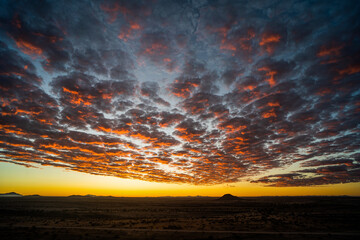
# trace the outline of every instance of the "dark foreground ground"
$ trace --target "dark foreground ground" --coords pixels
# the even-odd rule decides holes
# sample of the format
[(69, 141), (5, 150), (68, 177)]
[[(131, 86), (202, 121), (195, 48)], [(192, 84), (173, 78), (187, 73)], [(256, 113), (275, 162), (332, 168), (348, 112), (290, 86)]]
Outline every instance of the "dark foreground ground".
[(183, 239), (251, 239), (255, 240), (270, 239), (360, 239), (360, 198), (350, 197), (277, 197), (243, 198), (237, 201), (220, 201), (215, 198), (196, 197), (192, 198), (126, 198), (104, 197), (20, 197), (18, 198), (0, 198), (0, 239), (168, 239), (172, 240)]

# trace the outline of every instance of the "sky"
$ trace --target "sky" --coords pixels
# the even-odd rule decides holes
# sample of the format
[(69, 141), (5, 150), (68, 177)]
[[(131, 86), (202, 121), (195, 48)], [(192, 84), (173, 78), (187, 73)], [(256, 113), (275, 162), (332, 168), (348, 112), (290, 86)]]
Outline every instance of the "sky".
[(90, 194), (124, 196), (219, 196), (226, 193), (242, 196), (283, 195), (360, 195), (360, 1), (297, 1), (293, 0), (263, 1), (190, 0), (186, 1), (153, 0), (149, 1), (20, 1), (0, 0), (0, 192), (14, 192), (55, 196), (75, 194)]

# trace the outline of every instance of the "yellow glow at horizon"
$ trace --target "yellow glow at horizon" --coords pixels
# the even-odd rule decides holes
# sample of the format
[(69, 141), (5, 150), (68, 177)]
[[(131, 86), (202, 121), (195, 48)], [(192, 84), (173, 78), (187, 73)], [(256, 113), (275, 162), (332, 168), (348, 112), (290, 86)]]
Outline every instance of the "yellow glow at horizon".
[(305, 187), (265, 187), (259, 184), (244, 182), (227, 184), (209, 185), (210, 186), (199, 185), (159, 183), (128, 179), (123, 179), (115, 177), (94, 175), (76, 172), (49, 166), (37, 168), (27, 168), (23, 166), (8, 163), (0, 162), (0, 193), (15, 192), (25, 195), (37, 194), (47, 196), (66, 196), (75, 194), (82, 195), (88, 194), (133, 197), (178, 196), (221, 196), (228, 193), (238, 196), (285, 196), (308, 195), (343, 195), (360, 196), (360, 183), (352, 183), (321, 186)]

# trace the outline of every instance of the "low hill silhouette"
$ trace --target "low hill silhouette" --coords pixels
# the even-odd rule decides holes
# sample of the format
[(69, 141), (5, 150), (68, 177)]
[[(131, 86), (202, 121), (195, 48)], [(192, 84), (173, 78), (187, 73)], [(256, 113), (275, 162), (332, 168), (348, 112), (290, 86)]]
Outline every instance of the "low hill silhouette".
[(26, 195), (23, 197), (42, 197), (38, 194), (34, 194), (32, 195)]
[(22, 197), (22, 195), (14, 192), (10, 192), (8, 193), (0, 194), (0, 197)]
[(71, 195), (67, 197), (74, 198), (74, 197), (77, 198), (83, 198), (94, 197), (98, 197), (95, 195), (88, 194), (86, 195)]
[(216, 200), (223, 201), (233, 201), (240, 200), (240, 198), (232, 195), (230, 194), (226, 194), (224, 195), (218, 199)]

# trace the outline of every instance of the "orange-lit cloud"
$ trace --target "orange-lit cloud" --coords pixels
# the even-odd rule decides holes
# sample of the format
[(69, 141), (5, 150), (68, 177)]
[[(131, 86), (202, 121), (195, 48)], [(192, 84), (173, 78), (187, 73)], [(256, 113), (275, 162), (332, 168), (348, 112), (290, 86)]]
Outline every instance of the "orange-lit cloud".
[(33, 55), (42, 56), (43, 52), (44, 51), (40, 48), (22, 39), (19, 39), (15, 40), (17, 47), (21, 49), (22, 52), (28, 55)]
[(333, 56), (338, 56), (340, 55), (340, 51), (342, 50), (344, 46), (343, 45), (339, 45), (337, 46), (322, 46), (318, 52), (317, 51), (317, 55), (318, 57)]
[(63, 86), (63, 91), (70, 94), (69, 102), (76, 105), (81, 105), (79, 104), (87, 105), (91, 105), (91, 99), (95, 98), (92, 96), (82, 96), (78, 93), (80, 92), (70, 90), (64, 87)]
[(124, 27), (122, 28), (120, 33), (118, 34), (118, 38), (126, 42), (131, 38), (134, 36), (135, 32), (142, 29), (142, 28), (138, 23), (134, 22), (130, 22), (128, 27)]
[(274, 77), (277, 73), (278, 72), (270, 69), (271, 68), (265, 67), (261, 67), (263, 68), (259, 68), (258, 71), (266, 71), (265, 76), (267, 76), (269, 77), (265, 80), (269, 83), (270, 87), (273, 87), (276, 83), (275, 79), (274, 78)]
[(262, 114), (263, 118), (277, 117), (275, 116), (277, 116), (274, 110), (275, 109), (271, 109), (271, 110)]
[(265, 50), (270, 54), (274, 52), (274, 48), (276, 45), (276, 44), (280, 42), (281, 38), (282, 37), (278, 34), (274, 33), (264, 33), (261, 38), (261, 39), (259, 43), (260, 46), (264, 47)]

